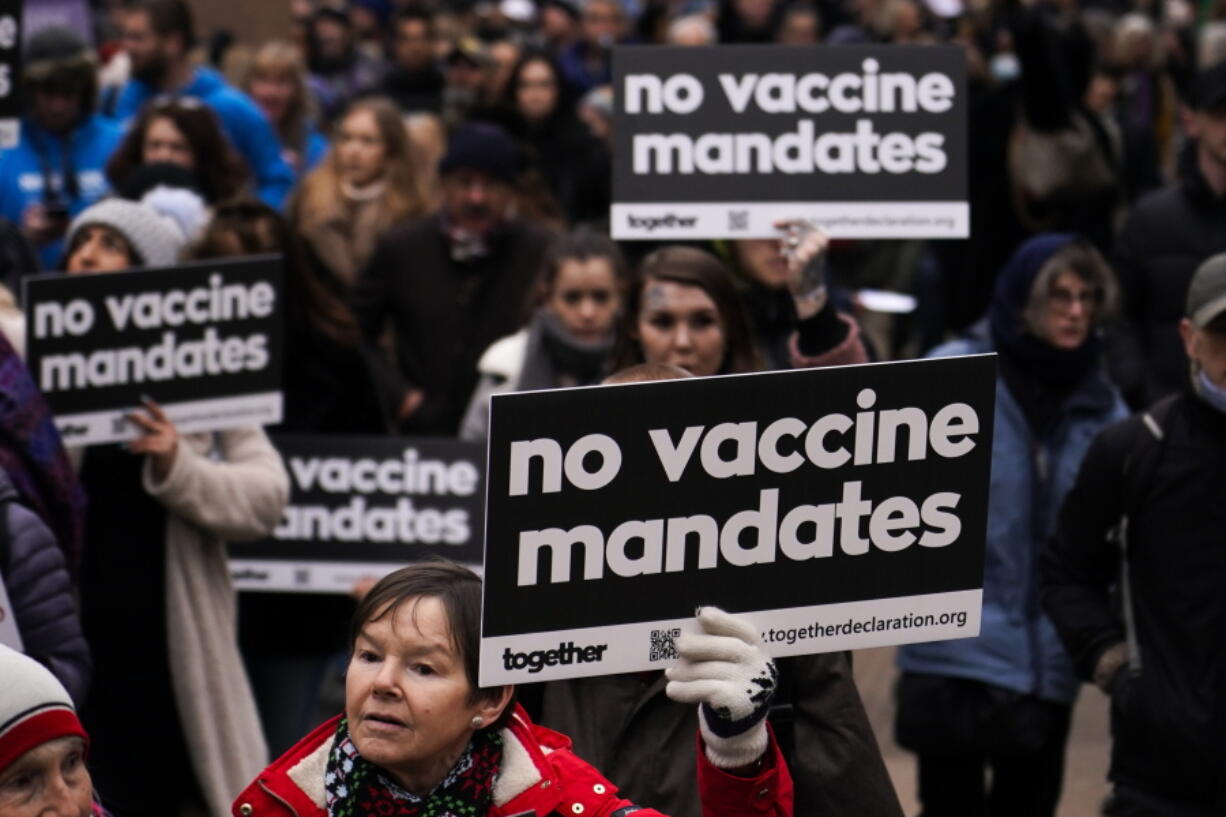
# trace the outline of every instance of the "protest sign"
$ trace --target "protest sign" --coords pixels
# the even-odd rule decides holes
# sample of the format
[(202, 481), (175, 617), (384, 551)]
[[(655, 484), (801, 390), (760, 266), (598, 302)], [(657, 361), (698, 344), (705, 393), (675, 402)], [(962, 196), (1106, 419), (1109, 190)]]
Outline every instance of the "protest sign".
[(146, 395), (161, 404), (180, 432), (212, 431), (236, 426), (275, 424), (281, 420), (282, 308), (282, 263), (279, 256), (261, 256), (194, 263), (171, 268), (84, 275), (41, 275), (22, 279), (27, 338), (27, 365), (47, 399), (66, 445), (89, 445), (130, 439), (137, 431), (126, 418)]
[(775, 656), (974, 636), (978, 634), (995, 389), (995, 357), (978, 356), (503, 395), (492, 398), (480, 674), (481, 686), (663, 668), (674, 658), (674, 637), (692, 625), (696, 606), (712, 604), (749, 616)]
[(834, 238), (963, 238), (968, 236), (965, 53), (953, 46), (846, 46), (830, 47), (752, 46), (698, 48), (620, 47), (614, 51), (613, 78), (616, 94), (612, 227), (614, 239), (766, 238), (777, 234), (772, 223), (784, 219), (809, 219)]
[(16, 147), (20, 140), (20, 119), (22, 114), (20, 90), (21, 85), (22, 20), (23, 0), (0, 0), (0, 151)]
[(291, 479), (291, 497), (280, 524), (268, 540), (230, 546), (232, 574), (238, 589), (348, 594), (361, 578), (383, 575), (410, 562), (431, 557), (442, 557), (479, 568), (481, 560), (484, 445), (448, 439), (295, 435), (275, 435), (273, 441), (281, 453)]

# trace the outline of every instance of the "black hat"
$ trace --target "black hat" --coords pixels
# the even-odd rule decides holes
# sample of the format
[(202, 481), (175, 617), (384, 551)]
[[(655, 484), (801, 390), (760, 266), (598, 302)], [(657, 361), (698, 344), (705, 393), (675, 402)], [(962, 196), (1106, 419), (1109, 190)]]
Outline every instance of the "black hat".
[(1226, 104), (1226, 62), (1220, 62), (1200, 71), (1197, 75), (1193, 86), (1192, 107), (1199, 111), (1206, 111)]
[(93, 70), (95, 63), (94, 53), (85, 40), (76, 32), (64, 26), (49, 26), (38, 31), (31, 36), (26, 46), (23, 69), (24, 77), (31, 82), (41, 82), (66, 71), (86, 68)]
[(439, 163), (439, 171), (443, 174), (462, 169), (476, 170), (507, 182), (512, 182), (520, 169), (518, 153), (514, 144), (505, 131), (496, 125), (480, 122), (462, 124), (453, 134), (446, 154)]

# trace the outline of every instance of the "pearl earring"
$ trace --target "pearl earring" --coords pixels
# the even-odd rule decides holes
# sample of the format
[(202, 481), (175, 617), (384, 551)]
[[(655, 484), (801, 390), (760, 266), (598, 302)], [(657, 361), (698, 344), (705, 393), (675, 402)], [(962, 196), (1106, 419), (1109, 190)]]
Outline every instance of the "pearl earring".
[(473, 729), (481, 729), (484, 725), (484, 721), (481, 716), (474, 716), (471, 721), (471, 725)]

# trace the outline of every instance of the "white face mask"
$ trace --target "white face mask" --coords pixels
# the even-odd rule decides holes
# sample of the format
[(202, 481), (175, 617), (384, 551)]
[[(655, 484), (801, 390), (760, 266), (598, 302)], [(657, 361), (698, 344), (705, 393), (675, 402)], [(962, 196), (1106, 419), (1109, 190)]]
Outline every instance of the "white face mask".
[(1216, 384), (1210, 379), (1205, 371), (1200, 370), (1194, 381), (1197, 393), (1211, 406), (1220, 412), (1226, 413), (1226, 389)]

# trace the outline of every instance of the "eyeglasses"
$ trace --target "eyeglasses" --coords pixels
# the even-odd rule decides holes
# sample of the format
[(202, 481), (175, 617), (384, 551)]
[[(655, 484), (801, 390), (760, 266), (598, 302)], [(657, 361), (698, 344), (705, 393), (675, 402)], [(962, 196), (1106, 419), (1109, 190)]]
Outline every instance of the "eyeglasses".
[(1080, 304), (1083, 309), (1090, 309), (1098, 307), (1102, 304), (1104, 296), (1102, 291), (1097, 289), (1086, 289), (1075, 292), (1062, 287), (1051, 289), (1048, 296), (1052, 304), (1063, 310), (1071, 309), (1075, 303)]

